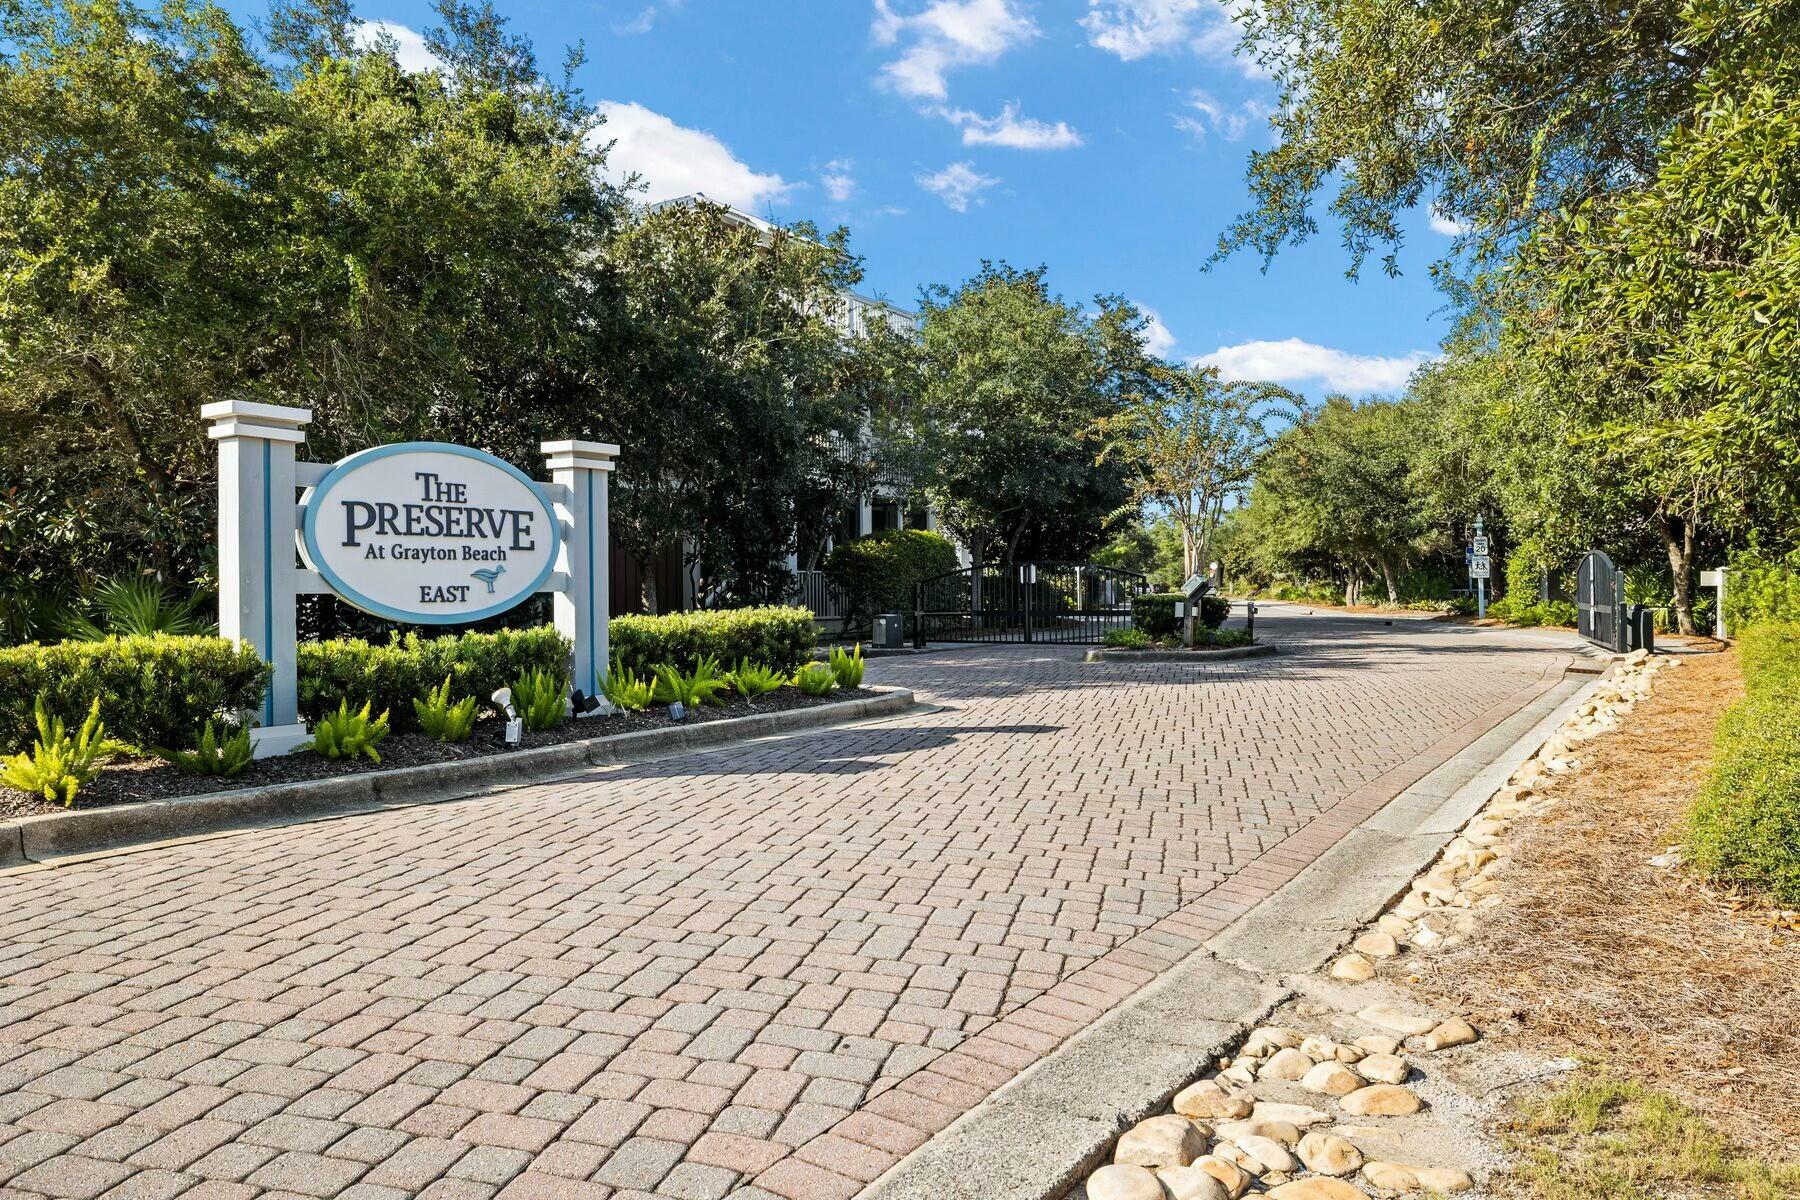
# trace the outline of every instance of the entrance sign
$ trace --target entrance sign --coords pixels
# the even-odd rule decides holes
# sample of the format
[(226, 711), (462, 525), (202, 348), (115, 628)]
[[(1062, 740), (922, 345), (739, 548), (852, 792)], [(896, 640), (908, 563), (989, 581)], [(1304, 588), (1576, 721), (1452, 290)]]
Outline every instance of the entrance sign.
[(530, 479), (509, 463), (477, 450), (443, 443), (407, 443), (373, 448), (340, 460), (302, 500), (302, 551), (305, 561), (346, 601), (377, 616), (410, 623), (447, 624), (476, 622), (509, 610), (541, 589), (555, 566), (560, 539), (554, 509)]
[(296, 597), (303, 594), (335, 594), (360, 608), (395, 621), (423, 624), (467, 623), (498, 615), (541, 592), (554, 593), (554, 626), (571, 644), (572, 687), (596, 696), (609, 659), (607, 480), (618, 446), (581, 440), (543, 443), (552, 482), (535, 481), (513, 466), (482, 451), (444, 443), (409, 443), (372, 448), (331, 465), (295, 461), (313, 413), (307, 409), (232, 400), (206, 404), (200, 412), (219, 448), (218, 528), (221, 635), (253, 647), (272, 667), (271, 680), (252, 729), (253, 753), (260, 759), (304, 745), (310, 734), (298, 715)]

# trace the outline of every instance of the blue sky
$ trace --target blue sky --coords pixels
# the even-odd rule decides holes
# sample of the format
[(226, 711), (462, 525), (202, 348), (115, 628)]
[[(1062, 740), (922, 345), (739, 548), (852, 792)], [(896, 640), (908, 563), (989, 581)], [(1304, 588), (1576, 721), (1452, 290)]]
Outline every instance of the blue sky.
[[(1448, 323), (1425, 269), (1450, 246), (1425, 213), (1417, 213), (1397, 280), (1373, 270), (1351, 283), (1335, 230), (1281, 256), (1267, 273), (1250, 257), (1202, 272), (1218, 233), (1245, 205), (1244, 164), (1250, 148), (1267, 145), (1266, 113), (1275, 93), (1251, 63), (1233, 57), (1236, 33), (1218, 0), (602, 0), (581, 4), (497, 0), (500, 9), (552, 65), (570, 41), (584, 41), (590, 58), (578, 79), (589, 100), (607, 111), (617, 165), (643, 175), (650, 200), (699, 190), (768, 218), (848, 225), (868, 268), (864, 290), (910, 305), (920, 285), (966, 279), (985, 257), (1048, 267), (1054, 287), (1073, 300), (1116, 291), (1157, 316), (1155, 349), (1177, 359), (1206, 358), (1235, 375), (1274, 379), (1311, 393), (1392, 391), (1436, 346)], [(423, 54), (413, 32), (433, 23), (425, 3), (384, 0), (359, 9), (365, 21), (387, 23), (407, 54)]]

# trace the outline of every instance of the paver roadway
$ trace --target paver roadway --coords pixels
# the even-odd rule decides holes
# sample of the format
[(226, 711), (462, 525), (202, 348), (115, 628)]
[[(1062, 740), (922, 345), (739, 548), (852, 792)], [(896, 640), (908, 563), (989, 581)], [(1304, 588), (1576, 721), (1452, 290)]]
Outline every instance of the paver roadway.
[(910, 686), (939, 708), (876, 723), (687, 754), (473, 799), (273, 828), (0, 876), (0, 1196), (95, 1197), (598, 1198), (845, 1197), (1262, 897), (1422, 771), (1557, 679), (1570, 657), (1552, 640), (1442, 625), (1266, 610), (1258, 626), (1284, 655), (1208, 666), (1080, 664), (1078, 648), (977, 647), (873, 664), (870, 682)]

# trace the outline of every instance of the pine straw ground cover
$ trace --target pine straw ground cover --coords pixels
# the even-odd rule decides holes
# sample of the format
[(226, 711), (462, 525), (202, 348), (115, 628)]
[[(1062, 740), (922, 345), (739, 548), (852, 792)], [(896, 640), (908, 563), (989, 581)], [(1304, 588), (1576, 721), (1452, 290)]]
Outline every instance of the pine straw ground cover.
[[(1521, 825), (1507, 872), (1506, 904), (1485, 912), (1468, 941), (1418, 963), (1418, 988), (1489, 1028), (1509, 1030), (1521, 1047), (1593, 1062), (1611, 1076), (1673, 1095), (1697, 1112), (1733, 1145), (1773, 1159), (1793, 1159), (1800, 1144), (1800, 916), (1710, 888), (1682, 870), (1649, 863), (1681, 839), (1684, 813), (1701, 785), (1718, 717), (1743, 691), (1735, 652), (1690, 657), (1678, 670), (1665, 671), (1622, 728), (1583, 747), (1581, 767), (1548, 786), (1560, 802), (1540, 822)], [(1653, 1188), (1651, 1196), (1687, 1194)]]

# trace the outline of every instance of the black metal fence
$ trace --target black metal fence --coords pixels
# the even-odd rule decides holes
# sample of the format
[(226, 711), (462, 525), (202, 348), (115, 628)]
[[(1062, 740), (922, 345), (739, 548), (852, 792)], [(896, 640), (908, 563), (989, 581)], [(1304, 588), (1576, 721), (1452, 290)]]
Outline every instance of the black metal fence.
[(930, 578), (916, 586), (912, 630), (915, 646), (936, 642), (1088, 644), (1101, 642), (1109, 631), (1131, 628), (1131, 598), (1148, 590), (1148, 580), (1141, 573), (1089, 563), (1031, 562), (1010, 564), (983, 563)]
[(1630, 605), (1626, 599), (1625, 575), (1603, 551), (1588, 552), (1581, 561), (1577, 578), (1578, 630), (1582, 636), (1602, 648), (1616, 652), (1638, 649), (1654, 650), (1654, 610), (1642, 605)]

